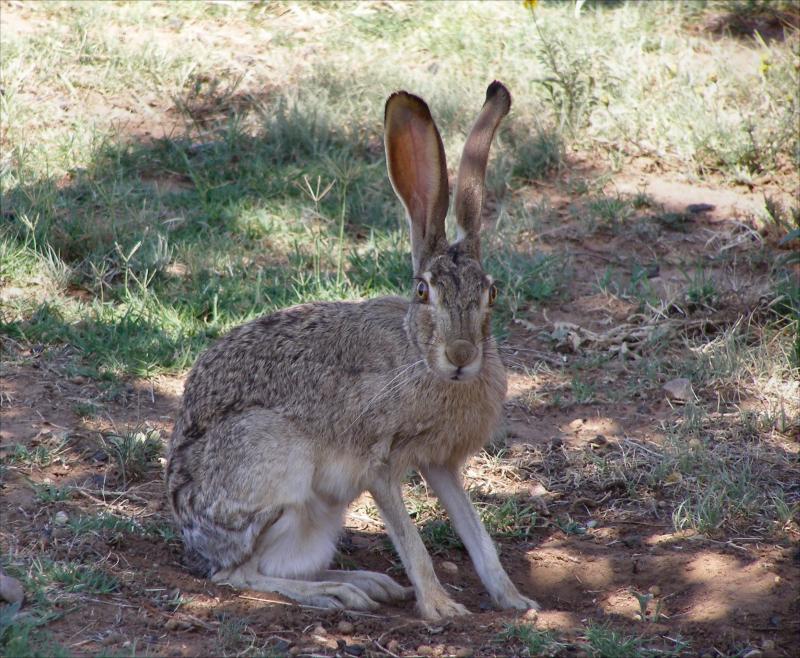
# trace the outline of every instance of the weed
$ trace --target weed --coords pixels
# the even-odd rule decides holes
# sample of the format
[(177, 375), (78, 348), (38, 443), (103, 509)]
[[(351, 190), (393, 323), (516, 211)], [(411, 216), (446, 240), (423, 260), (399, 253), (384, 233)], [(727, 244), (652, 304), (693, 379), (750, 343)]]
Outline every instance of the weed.
[(121, 479), (126, 483), (142, 479), (155, 460), (161, 453), (163, 446), (159, 430), (145, 428), (137, 428), (120, 434), (105, 434), (100, 436), (100, 447), (119, 467)]
[(583, 380), (576, 375), (572, 377), (571, 388), (573, 399), (576, 404), (590, 404), (594, 399), (596, 394), (594, 385), (590, 382)]
[(515, 642), (520, 644), (528, 651), (530, 656), (555, 656), (569, 645), (558, 641), (554, 631), (541, 631), (529, 624), (517, 623), (507, 623), (497, 636), (495, 641), (504, 642)]
[(62, 487), (47, 483), (39, 484), (35, 482), (32, 486), (38, 501), (45, 504), (67, 500), (71, 497), (72, 492), (72, 488), (68, 486)]
[(72, 654), (54, 640), (51, 634), (40, 631), (36, 622), (29, 619), (20, 619), (18, 615), (20, 604), (13, 604), (0, 607), (0, 650), (5, 658), (69, 658)]
[(67, 563), (61, 564), (57, 563), (50, 566), (47, 575), (53, 583), (60, 585), (68, 592), (80, 592), (90, 594), (109, 594), (119, 589), (119, 583), (115, 577), (104, 571), (83, 565), (76, 565)]
[(573, 519), (569, 514), (564, 517), (560, 517), (555, 520), (556, 526), (566, 534), (571, 535), (581, 535), (586, 534), (587, 530), (585, 526)]
[(537, 80), (547, 93), (548, 100), (558, 119), (560, 128), (575, 133), (588, 122), (591, 112), (598, 99), (595, 92), (596, 85), (593, 69), (597, 62), (597, 57), (566, 43), (561, 39), (552, 35), (545, 34), (534, 17), (534, 22), (540, 41), (540, 47), (536, 55), (546, 72), (546, 77)]
[(705, 268), (698, 264), (692, 273), (682, 272), (687, 284), (685, 295), (687, 303), (693, 307), (712, 307), (718, 297), (718, 293), (715, 282), (708, 274)]
[(632, 215), (633, 209), (629, 200), (623, 196), (618, 194), (613, 196), (603, 195), (596, 196), (592, 198), (586, 203), (585, 210), (585, 219), (591, 228), (598, 227), (615, 230), (625, 223), (628, 218)]
[(656, 642), (649, 642), (644, 636), (627, 635), (613, 630), (607, 625), (588, 625), (584, 632), (587, 648), (591, 655), (600, 658), (646, 658), (660, 656), (679, 656), (689, 645), (679, 637), (667, 639), (673, 644), (664, 648), (653, 646)]

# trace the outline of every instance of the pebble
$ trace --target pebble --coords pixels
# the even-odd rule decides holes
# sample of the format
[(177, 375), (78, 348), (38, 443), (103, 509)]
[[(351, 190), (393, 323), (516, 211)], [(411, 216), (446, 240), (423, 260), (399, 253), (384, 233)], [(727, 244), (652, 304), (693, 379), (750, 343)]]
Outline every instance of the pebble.
[(55, 525), (60, 526), (66, 525), (68, 521), (68, 516), (66, 512), (62, 511), (58, 511), (55, 515), (54, 520)]
[(474, 649), (467, 647), (461, 647), (456, 650), (454, 654), (455, 658), (471, 658), (474, 654)]
[(345, 647), (344, 652), (349, 655), (360, 656), (366, 651), (364, 645), (358, 644), (350, 644)]
[(522, 616), (525, 620), (529, 621), (534, 622), (538, 620), (539, 614), (537, 610), (530, 608), (525, 611)]
[(648, 592), (654, 596), (654, 597), (658, 597), (661, 593), (661, 589), (658, 585), (654, 585), (649, 588)]
[(99, 643), (104, 646), (109, 646), (114, 644), (121, 640), (123, 636), (121, 633), (111, 630)]
[(21, 583), (16, 579), (0, 572), (0, 598), (11, 604), (19, 603), (21, 604), (24, 599), (25, 594)]
[(696, 396), (692, 388), (691, 380), (684, 378), (676, 378), (664, 384), (663, 389), (667, 394), (668, 397), (679, 401), (686, 401), (695, 400)]
[(353, 633), (354, 629), (354, 624), (345, 620), (343, 620), (338, 623), (337, 627), (338, 631), (344, 634), (349, 635)]
[(769, 639), (764, 639), (761, 644), (762, 649), (765, 651), (772, 651), (775, 647), (775, 643), (773, 640)]
[(416, 654), (423, 656), (434, 656), (434, 650), (432, 646), (428, 645), (419, 645), (416, 650)]
[(457, 565), (450, 561), (442, 561), (440, 565), (442, 571), (448, 574), (453, 575), (457, 574), (459, 569)]

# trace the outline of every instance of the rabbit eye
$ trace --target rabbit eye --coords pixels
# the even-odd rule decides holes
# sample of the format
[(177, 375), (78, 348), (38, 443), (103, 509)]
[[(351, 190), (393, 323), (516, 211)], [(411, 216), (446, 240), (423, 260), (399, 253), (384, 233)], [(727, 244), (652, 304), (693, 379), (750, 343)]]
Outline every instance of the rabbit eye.
[(491, 284), (489, 288), (488, 295), (488, 300), (489, 306), (494, 305), (498, 295), (498, 289), (495, 284)]
[(428, 284), (424, 281), (418, 281), (416, 288), (416, 294), (417, 298), (423, 302), (427, 302), (429, 297), (429, 293)]

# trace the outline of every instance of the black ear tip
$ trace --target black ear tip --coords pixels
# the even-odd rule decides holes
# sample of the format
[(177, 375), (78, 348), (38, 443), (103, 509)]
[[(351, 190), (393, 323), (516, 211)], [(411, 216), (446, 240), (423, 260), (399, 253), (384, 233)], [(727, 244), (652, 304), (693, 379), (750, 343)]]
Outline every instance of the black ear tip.
[(419, 116), (426, 118), (430, 117), (430, 111), (425, 101), (421, 98), (404, 90), (400, 90), (393, 93), (388, 97), (385, 105), (384, 120), (388, 115), (389, 111), (392, 106), (404, 107), (412, 111)]
[(500, 100), (505, 107), (506, 114), (510, 110), (511, 102), (511, 94), (502, 82), (495, 80), (488, 86), (486, 94), (486, 103), (496, 97)]

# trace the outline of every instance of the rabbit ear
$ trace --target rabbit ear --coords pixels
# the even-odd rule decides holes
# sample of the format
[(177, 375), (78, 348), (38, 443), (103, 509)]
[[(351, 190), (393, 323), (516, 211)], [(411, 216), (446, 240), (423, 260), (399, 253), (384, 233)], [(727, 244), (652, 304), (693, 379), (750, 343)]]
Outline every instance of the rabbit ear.
[(388, 173), (395, 192), (404, 205), (410, 222), (413, 264), (416, 275), (429, 257), (446, 249), (445, 220), (449, 199), (448, 183), (445, 156), (442, 140), (425, 102), (416, 96), (401, 91), (391, 95), (387, 101), (385, 111), (385, 143)]
[(494, 81), (488, 86), (485, 102), (464, 146), (458, 173), (455, 201), (456, 218), (458, 230), (458, 238), (463, 241), (466, 252), (476, 259), (480, 259), (480, 242), (479, 238), (487, 162), (493, 136), (503, 117), (508, 114), (511, 104), (511, 97), (506, 87), (498, 81)]

